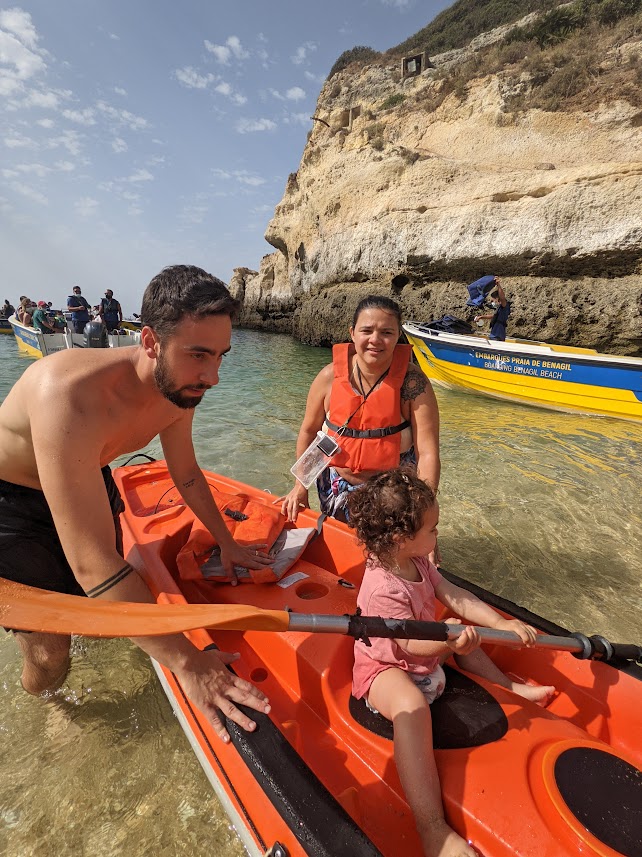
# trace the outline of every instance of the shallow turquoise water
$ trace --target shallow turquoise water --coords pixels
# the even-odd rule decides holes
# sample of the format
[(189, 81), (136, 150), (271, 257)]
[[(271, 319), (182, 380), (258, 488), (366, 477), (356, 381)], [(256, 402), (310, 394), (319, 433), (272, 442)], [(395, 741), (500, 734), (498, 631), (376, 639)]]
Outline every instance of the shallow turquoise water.
[[(442, 423), (442, 465), (440, 541), (445, 567), (566, 626), (590, 633), (603, 633), (615, 640), (639, 642), (642, 575), (641, 427), (631, 423), (565, 415), (437, 389)], [(13, 640), (0, 632), (0, 853), (8, 857), (146, 854), (233, 857), (243, 853), (176, 721), (146, 658), (126, 641), (75, 641), (74, 669), (54, 706), (26, 696), (19, 687), (19, 661)], [(219, 387), (209, 393), (195, 415), (194, 441), (201, 465), (278, 493), (287, 490), (297, 433), (310, 380), (329, 359), (328, 350), (305, 347), (284, 336), (236, 330), (231, 354), (226, 358)], [(31, 360), (18, 355), (13, 338), (0, 335), (0, 400)], [(145, 451), (160, 457), (160, 447), (155, 441)]]

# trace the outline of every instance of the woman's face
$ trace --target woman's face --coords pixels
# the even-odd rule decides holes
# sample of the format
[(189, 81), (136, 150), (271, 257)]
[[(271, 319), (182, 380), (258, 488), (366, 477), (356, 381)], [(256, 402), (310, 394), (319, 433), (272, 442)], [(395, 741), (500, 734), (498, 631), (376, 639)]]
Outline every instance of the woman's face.
[(400, 334), (399, 324), (395, 315), (382, 309), (363, 309), (359, 315), (355, 326), (350, 329), (350, 333), (357, 355), (367, 363), (378, 364), (388, 362), (392, 357), (394, 348), (398, 341)]

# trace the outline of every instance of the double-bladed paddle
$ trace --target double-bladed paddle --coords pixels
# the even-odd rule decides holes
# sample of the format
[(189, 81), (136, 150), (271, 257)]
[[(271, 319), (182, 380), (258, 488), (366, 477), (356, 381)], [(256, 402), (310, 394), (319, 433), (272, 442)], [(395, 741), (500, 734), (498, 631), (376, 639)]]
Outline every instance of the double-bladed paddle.
[[(0, 579), (0, 625), (18, 630), (108, 638), (125, 637), (161, 636), (203, 628), (242, 631), (289, 631), (342, 634), (367, 641), (371, 637), (378, 637), (448, 641), (456, 639), (463, 630), (463, 625), (354, 615), (301, 614), (280, 610), (268, 610), (245, 605), (215, 604), (155, 604), (96, 600), (46, 591)], [(612, 643), (600, 636), (588, 637), (581, 634), (568, 636), (538, 635), (534, 648), (567, 651), (582, 659), (642, 661), (642, 647), (637, 645)], [(524, 646), (518, 636), (511, 632), (478, 627), (482, 642), (517, 648)]]

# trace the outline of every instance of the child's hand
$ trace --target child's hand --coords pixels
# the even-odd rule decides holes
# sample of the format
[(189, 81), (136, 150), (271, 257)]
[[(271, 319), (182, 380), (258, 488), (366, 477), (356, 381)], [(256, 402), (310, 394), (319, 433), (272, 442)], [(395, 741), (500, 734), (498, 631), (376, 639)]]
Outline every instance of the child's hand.
[(511, 620), (501, 618), (495, 626), (496, 630), (510, 631), (516, 634), (526, 646), (531, 646), (536, 642), (537, 634), (536, 629), (517, 619)]
[[(457, 655), (466, 655), (477, 649), (481, 644), (481, 638), (477, 630), (474, 626), (464, 625), (461, 633), (456, 639), (447, 642), (448, 647)], [(460, 620), (448, 619), (448, 624), (459, 624)]]

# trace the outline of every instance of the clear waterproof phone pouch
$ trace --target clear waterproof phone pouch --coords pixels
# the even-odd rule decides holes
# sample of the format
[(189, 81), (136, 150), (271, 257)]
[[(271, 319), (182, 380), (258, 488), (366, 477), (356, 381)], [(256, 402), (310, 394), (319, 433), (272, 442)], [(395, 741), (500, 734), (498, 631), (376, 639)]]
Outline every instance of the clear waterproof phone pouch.
[(314, 440), (289, 470), (305, 488), (309, 488), (323, 471), (330, 463), (333, 456), (341, 450), (335, 439), (318, 430)]

